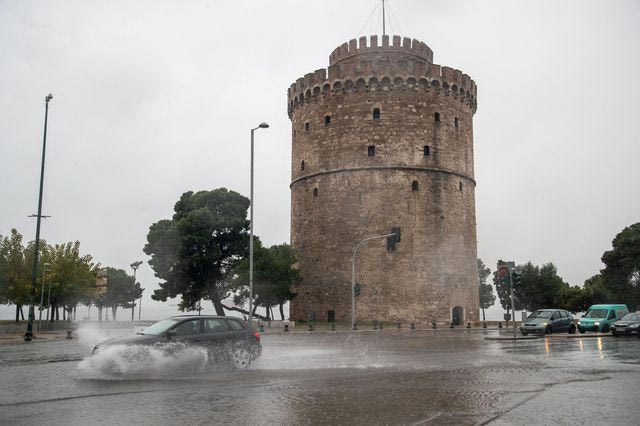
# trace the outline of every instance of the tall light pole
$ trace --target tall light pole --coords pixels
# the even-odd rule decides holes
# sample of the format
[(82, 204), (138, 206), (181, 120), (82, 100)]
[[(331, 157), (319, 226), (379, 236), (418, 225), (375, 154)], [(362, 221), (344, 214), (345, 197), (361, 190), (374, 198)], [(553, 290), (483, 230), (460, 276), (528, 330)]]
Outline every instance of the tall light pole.
[(52, 94), (48, 94), (45, 98), (45, 112), (44, 131), (42, 153), (40, 181), (38, 205), (36, 234), (34, 248), (34, 258), (32, 270), (32, 283), (30, 295), (29, 315), (27, 329), (24, 338), (25, 341), (31, 341), (33, 337), (33, 322), (35, 318), (34, 303), (34, 299), (36, 291), (37, 269), (39, 258), (39, 247), (40, 229), (42, 214), (42, 202), (43, 194), (44, 172), (45, 163), (46, 143), (47, 130), (48, 110), (49, 101), (53, 98)]
[(250, 288), (249, 305), (249, 325), (252, 326), (253, 302), (253, 233), (254, 227), (253, 218), (254, 196), (253, 198), (254, 188), (254, 131), (260, 128), (267, 128), (270, 126), (266, 123), (262, 122), (255, 128), (251, 128), (251, 144), (250, 189), (250, 248), (249, 283)]
[(42, 284), (41, 287), (41, 297), (39, 310), (39, 314), (38, 331), (40, 331), (41, 327), (41, 321), (43, 308), (44, 290), (45, 274), (48, 270), (48, 267), (52, 265), (49, 263), (44, 263), (43, 266)]
[(143, 287), (141, 290), (141, 295), (139, 301), (139, 322), (141, 319), (141, 308), (142, 294), (145, 289)]
[(395, 232), (392, 233), (376, 236), (365, 239), (361, 241), (355, 246), (353, 250), (352, 261), (352, 272), (351, 311), (351, 315), (352, 331), (357, 329), (356, 321), (355, 300), (355, 284), (356, 268), (355, 263), (357, 252), (360, 246), (369, 241), (382, 238), (390, 237), (399, 235)]
[(136, 272), (139, 267), (143, 262), (141, 261), (137, 261), (133, 263), (129, 266), (133, 269), (134, 282), (133, 280), (132, 299), (132, 312), (131, 323), (133, 324), (134, 320), (135, 306), (135, 300), (136, 278)]

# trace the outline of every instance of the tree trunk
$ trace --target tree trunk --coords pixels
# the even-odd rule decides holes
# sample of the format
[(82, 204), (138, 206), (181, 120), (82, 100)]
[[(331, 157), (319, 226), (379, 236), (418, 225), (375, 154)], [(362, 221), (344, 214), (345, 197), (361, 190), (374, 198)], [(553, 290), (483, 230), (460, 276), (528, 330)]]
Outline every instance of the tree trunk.
[(103, 308), (102, 306), (98, 306), (98, 319), (99, 323), (102, 323), (102, 312)]
[(112, 319), (115, 323), (116, 320), (116, 317), (117, 305), (116, 306), (112, 306)]
[(284, 317), (283, 303), (280, 303), (279, 305), (279, 309), (281, 317), (281, 321), (282, 320), (284, 321), (285, 318)]
[(62, 311), (63, 317), (63, 321), (66, 321), (66, 313), (67, 309), (66, 306), (62, 305)]
[(269, 307), (266, 308), (267, 321), (270, 321), (271, 320), (270, 311)]
[[(249, 314), (249, 312), (247, 310), (233, 306), (229, 307), (230, 306), (223, 305), (224, 309), (231, 311), (234, 311), (242, 313), (248, 316)], [(266, 317), (259, 315), (255, 314), (255, 307), (254, 310), (254, 316), (266, 321)]]
[(73, 310), (73, 319), (74, 321), (77, 320), (77, 306), (74, 305)]
[(483, 321), (484, 322), (486, 322), (485, 313), (484, 307), (483, 309), (482, 307)]
[(57, 304), (55, 307), (55, 320), (58, 321), (60, 320), (59, 310), (59, 306)]
[(15, 322), (17, 323), (19, 322), (21, 307), (21, 305), (16, 304), (16, 309)]

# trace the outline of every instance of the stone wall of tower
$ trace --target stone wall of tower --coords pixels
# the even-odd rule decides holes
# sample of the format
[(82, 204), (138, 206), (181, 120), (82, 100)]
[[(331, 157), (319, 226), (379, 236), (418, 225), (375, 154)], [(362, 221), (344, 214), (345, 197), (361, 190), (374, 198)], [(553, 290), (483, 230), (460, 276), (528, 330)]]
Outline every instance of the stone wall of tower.
[[(395, 320), (419, 322), (450, 321), (453, 307), (462, 307), (464, 321), (478, 319), (478, 286), (477, 281), (472, 119), (476, 108), (476, 85), (468, 76), (457, 70), (433, 64), (433, 52), (422, 42), (398, 37), (378, 39), (374, 36), (344, 44), (331, 53), (329, 71), (317, 70), (296, 81), (288, 90), (288, 110), (292, 123), (292, 184), (291, 244), (296, 249), (304, 281), (291, 305), (291, 318), (301, 320), (313, 312), (317, 320), (326, 319), (331, 310), (339, 321), (350, 318), (352, 250), (355, 244), (368, 237), (387, 233), (396, 225), (402, 229), (401, 241), (394, 251), (388, 251), (384, 240), (371, 241), (359, 249), (356, 263), (357, 279), (364, 289), (357, 301), (358, 320)], [(379, 118), (374, 118), (374, 108), (380, 112)]]

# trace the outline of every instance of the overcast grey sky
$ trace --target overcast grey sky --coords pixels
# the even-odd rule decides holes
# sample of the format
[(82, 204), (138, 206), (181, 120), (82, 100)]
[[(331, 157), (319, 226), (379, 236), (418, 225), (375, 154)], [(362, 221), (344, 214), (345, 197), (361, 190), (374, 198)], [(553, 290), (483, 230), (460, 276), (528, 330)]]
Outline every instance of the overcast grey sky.
[[(0, 234), (6, 235), (14, 226), (29, 240), (35, 237), (35, 220), (26, 217), (36, 212), (45, 94), (51, 93), (43, 214), (53, 216), (43, 222), (42, 235), (50, 244), (80, 239), (82, 249), (103, 265), (127, 269), (133, 260), (148, 260), (142, 251), (150, 223), (172, 216), (174, 203), (184, 191), (226, 187), (249, 196), (249, 129), (264, 120), (272, 127), (257, 133), (255, 231), (267, 245), (289, 241), (290, 205), (290, 123), (286, 111), (286, 89), (303, 74), (327, 66), (329, 54), (337, 45), (363, 34), (381, 33), (381, 26), (363, 25), (378, 0), (272, 1), (17, 1), (0, 0)], [(391, 0), (391, 32), (423, 40), (434, 50), (434, 62), (463, 70), (478, 83), (478, 109), (474, 121), (478, 255), (493, 269), (498, 258), (539, 263), (553, 261), (566, 281), (578, 285), (602, 268), (600, 258), (617, 232), (640, 219), (640, 122), (638, 111), (640, 92), (640, 1), (470, 1)], [(142, 311), (152, 306), (148, 294), (158, 283), (147, 263), (137, 273), (146, 293)], [(176, 308), (155, 306), (148, 314), (157, 319)]]

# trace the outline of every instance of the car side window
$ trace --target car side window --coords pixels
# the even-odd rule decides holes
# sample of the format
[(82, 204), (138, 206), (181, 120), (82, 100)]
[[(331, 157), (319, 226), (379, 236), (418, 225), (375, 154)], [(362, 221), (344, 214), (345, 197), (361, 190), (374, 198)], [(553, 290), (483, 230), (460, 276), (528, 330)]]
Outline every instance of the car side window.
[(200, 320), (190, 320), (182, 323), (173, 329), (177, 336), (183, 336), (197, 334), (200, 332)]
[(558, 311), (560, 315), (561, 318), (566, 318), (567, 316), (565, 312), (563, 311)]
[(549, 319), (553, 320), (557, 320), (558, 318), (558, 314), (559, 313), (555, 312), (551, 315), (551, 318)]
[(611, 310), (609, 313), (607, 320), (608, 319), (614, 319), (616, 316), (616, 314), (614, 310)]
[(227, 320), (227, 324), (228, 324), (230, 329), (233, 330), (243, 330), (244, 328), (241, 323), (235, 320)]
[(226, 322), (222, 319), (205, 319), (204, 321), (205, 329), (205, 333), (211, 333), (218, 332), (227, 331), (227, 327)]

